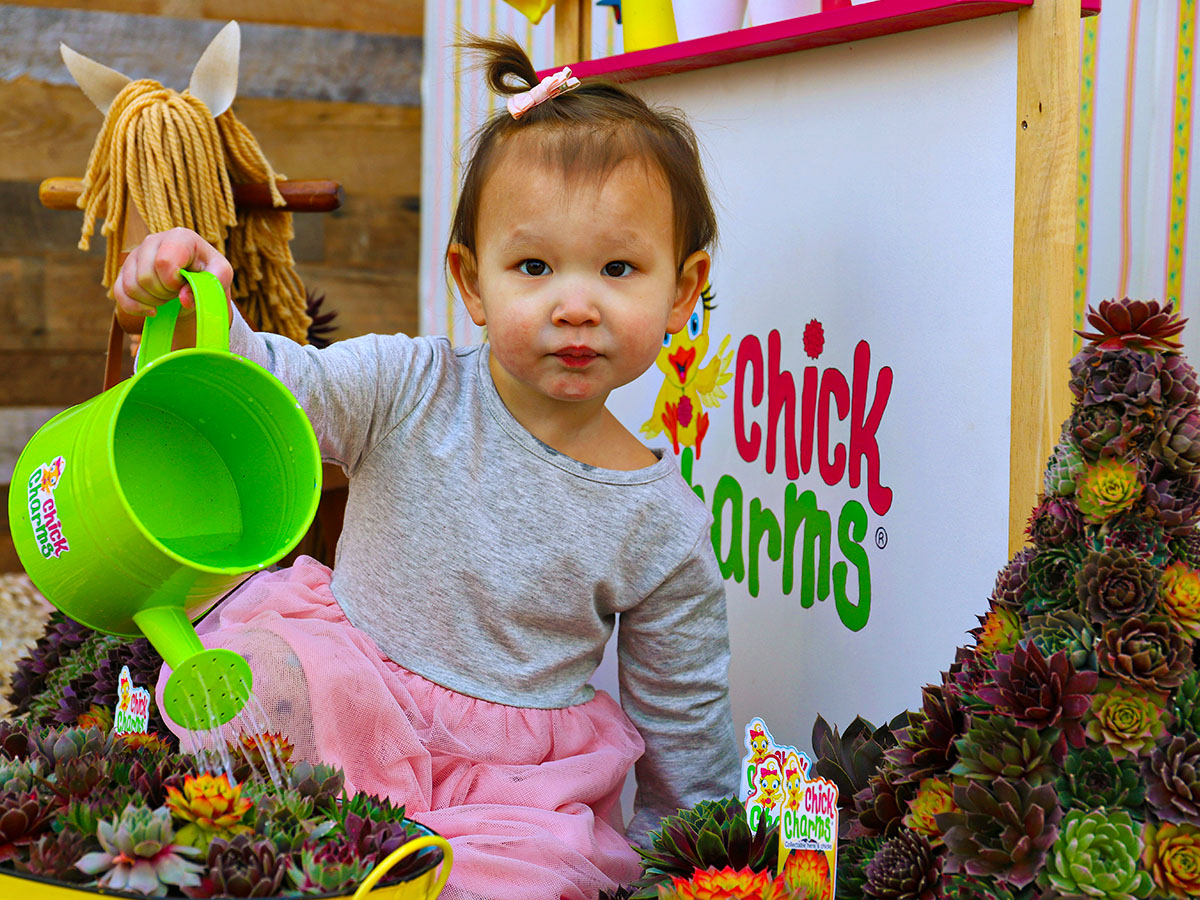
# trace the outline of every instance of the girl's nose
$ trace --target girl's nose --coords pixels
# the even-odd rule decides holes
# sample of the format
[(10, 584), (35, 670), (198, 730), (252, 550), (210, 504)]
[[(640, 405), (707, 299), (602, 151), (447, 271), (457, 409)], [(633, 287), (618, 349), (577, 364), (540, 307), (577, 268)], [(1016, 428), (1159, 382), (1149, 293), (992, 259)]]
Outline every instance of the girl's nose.
[(582, 290), (570, 290), (560, 297), (554, 309), (552, 317), (555, 324), (578, 327), (579, 326), (599, 324), (600, 318), (600, 312), (598, 306), (590, 294)]

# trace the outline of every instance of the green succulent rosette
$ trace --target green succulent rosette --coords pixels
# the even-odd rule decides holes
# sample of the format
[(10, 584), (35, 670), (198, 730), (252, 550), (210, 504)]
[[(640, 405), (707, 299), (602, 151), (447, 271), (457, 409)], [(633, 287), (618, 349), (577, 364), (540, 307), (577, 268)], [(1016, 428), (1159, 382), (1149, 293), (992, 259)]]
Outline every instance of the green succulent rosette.
[(976, 616), (981, 625), (970, 632), (976, 638), (976, 648), (979, 653), (987, 655), (1009, 652), (1014, 649), (1023, 636), (1018, 613), (1013, 609), (993, 603), (987, 614), (983, 616)]
[(950, 775), (987, 784), (998, 778), (1025, 782), (1031, 786), (1036, 786), (1056, 779), (1058, 768), (1055, 759), (1055, 748), (1061, 732), (1056, 728), (1037, 729), (1018, 725), (1012, 717), (1001, 715), (975, 715), (965, 737), (957, 741), (958, 760), (950, 770)]
[(1056, 547), (1043, 548), (1029, 563), (1029, 574), (1026, 586), (1026, 611), (1032, 614), (1062, 608), (1076, 608), (1078, 604), (1076, 583), (1077, 573), (1084, 563), (1085, 551), (1079, 544), (1072, 543)]
[(1050, 496), (1070, 496), (1075, 493), (1077, 481), (1086, 469), (1087, 461), (1081, 450), (1069, 442), (1060, 442), (1055, 448), (1046, 468), (1044, 480), (1045, 493)]
[(1189, 673), (1173, 695), (1171, 713), (1174, 718), (1175, 729), (1181, 731), (1185, 730), (1200, 734), (1200, 672), (1194, 671)]
[(866, 867), (884, 842), (882, 837), (863, 837), (852, 840), (839, 840), (837, 848), (836, 887), (835, 896), (846, 898), (863, 897), (863, 892), (866, 882)]
[(101, 875), (99, 882), (102, 887), (117, 891), (128, 891), (152, 895), (165, 895), (167, 886), (194, 887), (199, 885), (201, 866), (190, 858), (199, 854), (197, 848), (175, 844), (170, 814), (164, 806), (155, 809), (129, 804), (116, 820), (100, 822), (98, 834), (102, 850), (85, 856), (77, 863), (80, 870), (93, 875)]
[(1200, 468), (1200, 410), (1187, 407), (1177, 407), (1169, 411), (1160, 421), (1150, 452), (1160, 459), (1173, 470), (1182, 474), (1187, 474)]
[(1112, 458), (1103, 458), (1087, 464), (1076, 483), (1075, 497), (1077, 505), (1087, 523), (1099, 525), (1132, 508), (1144, 491), (1137, 461)]
[(1026, 636), (1048, 658), (1059, 652), (1064, 652), (1075, 671), (1089, 670), (1096, 671), (1098, 664), (1096, 654), (1097, 630), (1088, 619), (1078, 612), (1068, 609), (1056, 609), (1030, 616), (1026, 625)]
[(1137, 758), (1115, 759), (1107, 746), (1092, 746), (1070, 750), (1063, 762), (1062, 770), (1055, 783), (1060, 803), (1065, 811), (1103, 808), (1114, 809), (1127, 808), (1141, 818), (1146, 791)]
[(1147, 897), (1153, 888), (1150, 874), (1137, 865), (1140, 852), (1139, 840), (1128, 812), (1084, 811), (1074, 810), (1064, 817), (1058, 837), (1037, 881), (1044, 888), (1050, 888), (1063, 900), (1133, 900)]
[(1105, 745), (1117, 759), (1129, 756), (1136, 757), (1150, 750), (1166, 730), (1166, 696), (1136, 686), (1100, 678), (1090, 707), (1084, 718), (1084, 728), (1087, 739), (1093, 743)]
[(1092, 536), (1090, 543), (1092, 550), (1103, 551), (1122, 549), (1132, 553), (1144, 562), (1155, 568), (1162, 567), (1170, 558), (1169, 539), (1163, 524), (1155, 519), (1121, 516)]

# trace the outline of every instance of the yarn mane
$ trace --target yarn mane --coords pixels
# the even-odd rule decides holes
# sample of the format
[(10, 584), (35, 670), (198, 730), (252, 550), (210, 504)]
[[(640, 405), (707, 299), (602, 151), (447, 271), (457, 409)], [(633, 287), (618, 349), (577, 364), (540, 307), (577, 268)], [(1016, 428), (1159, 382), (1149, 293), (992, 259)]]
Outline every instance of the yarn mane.
[[(214, 118), (206, 104), (188, 91), (176, 92), (151, 79), (129, 82), (112, 101), (90, 155), (78, 204), (85, 212), (79, 248), (87, 251), (97, 218), (104, 218), (101, 233), (106, 239), (106, 256), (102, 284), (110, 290), (118, 271), (130, 201), (152, 233), (180, 226), (192, 229), (227, 257), (234, 270), (233, 300), (256, 330), (278, 333), (304, 344), (309, 324), (306, 293), (288, 244), (294, 235), (291, 213), (278, 209), (286, 204), (275, 183), (286, 177), (272, 168), (252, 134), (230, 109)], [(275, 209), (235, 209), (231, 185), (246, 183), (268, 183)]]

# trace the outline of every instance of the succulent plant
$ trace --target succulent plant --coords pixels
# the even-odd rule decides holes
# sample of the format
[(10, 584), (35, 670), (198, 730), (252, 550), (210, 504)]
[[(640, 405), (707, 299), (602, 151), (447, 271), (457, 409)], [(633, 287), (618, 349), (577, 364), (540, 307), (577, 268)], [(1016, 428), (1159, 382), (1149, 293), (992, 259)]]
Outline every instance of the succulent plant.
[(1017, 552), (998, 574), (990, 599), (996, 603), (1014, 609), (1023, 608), (1025, 586), (1028, 576), (1028, 563), (1037, 553), (1036, 547), (1027, 547)]
[(1200, 826), (1200, 739), (1194, 732), (1187, 731), (1173, 735), (1142, 760), (1141, 772), (1146, 784), (1146, 801), (1154, 816), (1159, 820), (1179, 824), (1186, 822)]
[(935, 900), (940, 894), (938, 887), (941, 876), (942, 863), (925, 836), (909, 830), (904, 830), (885, 842), (866, 867), (865, 895), (882, 900)]
[(897, 779), (917, 784), (929, 777), (935, 777), (947, 771), (957, 758), (956, 741), (965, 729), (965, 715), (957, 694), (944, 686), (926, 685), (922, 690), (922, 708), (918, 711), (909, 713), (908, 725), (896, 731), (897, 746), (886, 751), (884, 756), (895, 770)]
[(295, 748), (286, 737), (278, 733), (261, 733), (251, 734), (243, 732), (238, 735), (236, 739), (227, 741), (227, 749), (234, 762), (233, 777), (236, 782), (244, 782), (253, 777), (271, 779), (271, 768), (275, 768), (277, 775), (288, 766)]
[(352, 815), (375, 822), (388, 822), (399, 823), (405, 821), (405, 805), (396, 805), (388, 798), (363, 792), (359, 792), (339, 803), (334, 815), (341, 826), (345, 829), (347, 820)]
[(748, 868), (736, 869), (729, 867), (718, 869), (714, 867), (696, 871), (687, 877), (677, 876), (672, 879), (669, 887), (665, 885), (657, 896), (662, 900), (790, 900), (794, 895), (785, 888), (781, 880), (775, 879), (771, 873), (765, 870), (756, 872)]
[(300, 892), (332, 894), (343, 892), (358, 885), (372, 870), (373, 862), (361, 858), (350, 848), (341, 843), (325, 843), (314, 849), (307, 846), (300, 851), (298, 860), (293, 859), (288, 871), (288, 876), (293, 886)]
[(663, 819), (658, 830), (651, 834), (651, 848), (639, 851), (643, 869), (643, 876), (636, 884), (636, 897), (654, 898), (658, 885), (677, 877), (686, 877), (694, 870), (731, 867), (736, 870), (748, 867), (755, 871), (772, 867), (778, 853), (779, 828), (768, 825), (766, 818), (761, 819), (752, 833), (747, 820), (744, 807), (735, 796), (721, 800), (700, 802), (693, 808)]
[(1061, 442), (1056, 446), (1047, 466), (1044, 479), (1045, 493), (1049, 496), (1072, 496), (1075, 492), (1078, 479), (1086, 469), (1087, 461), (1080, 449), (1069, 442)]
[(1052, 784), (1046, 783), (1035, 787), (1023, 782), (998, 779), (986, 786), (974, 780), (955, 787), (954, 800), (960, 811), (938, 815), (938, 824), (943, 830), (943, 839), (950, 853), (945, 862), (945, 871), (949, 873), (961, 872), (973, 876), (991, 876), (1023, 888), (1034, 880), (1057, 836), (1062, 813)]
[(1096, 672), (1076, 671), (1062, 650), (1047, 659), (1033, 641), (1018, 646), (1011, 654), (997, 655), (991, 685), (980, 687), (976, 694), (998, 713), (1012, 716), (1019, 725), (1040, 729), (1055, 727), (1061, 729), (1063, 738), (1074, 746), (1082, 746), (1084, 739), (1081, 721), (1091, 704), (1091, 695), (1097, 683)]
[(597, 900), (631, 900), (633, 893), (633, 887), (626, 885), (619, 885), (611, 891), (605, 890), (600, 890)]
[(1158, 424), (1158, 429), (1150, 448), (1150, 452), (1175, 472), (1186, 475), (1195, 471), (1200, 464), (1200, 411), (1193, 407), (1177, 407), (1168, 411)]
[(0, 761), (0, 792), (28, 792), (34, 790), (38, 785), (43, 783), (44, 762), (39, 756), (29, 759)]
[(1110, 550), (1090, 552), (1076, 575), (1076, 591), (1082, 608), (1094, 622), (1100, 623), (1147, 613), (1153, 610), (1157, 601), (1159, 574), (1157, 570), (1129, 550), (1115, 548)]
[(1017, 611), (994, 602), (985, 616), (977, 616), (980, 625), (969, 632), (976, 638), (976, 648), (979, 654), (990, 655), (1011, 651), (1019, 642), (1022, 636), (1020, 620)]
[(67, 884), (82, 884), (92, 879), (76, 867), (76, 862), (89, 853), (100, 849), (100, 845), (94, 834), (83, 835), (70, 829), (59, 832), (45, 832), (28, 846), (28, 859), (21, 856), (13, 857), (12, 861), (16, 870)]
[(923, 834), (935, 846), (941, 844), (941, 831), (936, 821), (936, 816), (943, 813), (957, 811), (953, 801), (953, 782), (947, 778), (938, 779), (928, 778), (921, 782), (906, 814), (901, 820), (904, 827)]
[(1112, 520), (1091, 537), (1090, 545), (1093, 550), (1102, 551), (1118, 549), (1128, 551), (1146, 563), (1156, 568), (1161, 567), (1170, 559), (1169, 538), (1161, 522), (1156, 519), (1125, 515)]
[(785, 861), (783, 869), (776, 880), (782, 882), (787, 892), (786, 896), (799, 900), (833, 900), (834, 892), (833, 876), (826, 853), (820, 850), (798, 849), (790, 852)]
[(1173, 532), (1168, 545), (1171, 556), (1186, 563), (1193, 568), (1200, 568), (1200, 529), (1189, 528)]
[(0, 795), (0, 862), (10, 859), (16, 855), (18, 848), (29, 844), (42, 834), (49, 830), (53, 816), (59, 807), (57, 797), (41, 795), (36, 791), (7, 791)]
[(102, 850), (85, 855), (76, 865), (80, 870), (91, 875), (100, 875), (99, 883), (103, 887), (116, 891), (125, 890), (153, 896), (166, 895), (168, 886), (191, 887), (199, 884), (200, 865), (190, 858), (200, 854), (196, 848), (175, 844), (169, 811), (163, 806), (151, 811), (148, 807), (129, 804), (116, 820), (102, 820), (97, 831)]
[(1103, 458), (1087, 465), (1077, 480), (1075, 496), (1077, 505), (1086, 522), (1093, 524), (1101, 524), (1131, 508), (1140, 498), (1144, 489), (1136, 462), (1112, 458)]
[(1032, 787), (1054, 780), (1058, 771), (1055, 749), (1060, 733), (1056, 728), (1037, 729), (1018, 725), (1012, 717), (1000, 715), (973, 716), (967, 734), (957, 742), (959, 758), (948, 774), (961, 778), (988, 783), (998, 778), (1026, 782)]
[(110, 765), (101, 754), (89, 754), (57, 763), (48, 774), (38, 778), (48, 790), (58, 796), (63, 804), (74, 798), (84, 798), (94, 793), (98, 787), (105, 786), (111, 781)]
[(884, 842), (882, 837), (862, 837), (855, 840), (839, 840), (837, 849), (836, 884), (835, 896), (845, 899), (858, 900), (864, 897), (864, 890), (866, 882), (866, 867)]
[(81, 728), (75, 727), (55, 728), (51, 727), (31, 737), (37, 750), (45, 761), (51, 766), (84, 756), (108, 755), (112, 749), (115, 737), (96, 728)]
[(330, 335), (337, 330), (338, 325), (332, 324), (337, 315), (336, 310), (321, 311), (325, 298), (325, 294), (314, 290), (306, 290), (306, 313), (311, 320), (307, 330), (306, 339), (308, 343), (317, 348), (324, 348), (331, 343)]
[(11, 760), (26, 760), (32, 753), (36, 755), (36, 745), (32, 740), (29, 726), (25, 720), (12, 720), (2, 719), (0, 723), (0, 759)]
[(1065, 497), (1050, 496), (1045, 498), (1033, 509), (1026, 532), (1037, 547), (1051, 547), (1063, 545), (1079, 538), (1083, 532), (1083, 519), (1073, 500)]
[(174, 786), (166, 786), (166, 806), (172, 815), (188, 822), (178, 833), (178, 841), (205, 850), (215, 837), (228, 838), (251, 829), (242, 820), (253, 806), (251, 800), (241, 796), (241, 785), (231, 785), (225, 773), (215, 776), (207, 772), (197, 776), (186, 775), (181, 789)]
[(1145, 799), (1145, 785), (1142, 780), (1138, 760), (1134, 758), (1115, 759), (1106, 746), (1088, 746), (1070, 751), (1063, 763), (1062, 771), (1055, 783), (1060, 803), (1065, 811), (1076, 809), (1086, 810), (1099, 808), (1140, 810)]
[(1192, 639), (1200, 637), (1200, 572), (1180, 560), (1172, 563), (1162, 571), (1159, 592), (1159, 608), (1178, 629)]
[(1180, 685), (1192, 667), (1190, 647), (1186, 646), (1184, 637), (1166, 617), (1132, 617), (1109, 625), (1104, 630), (1097, 648), (1098, 661), (1101, 670), (1117, 679), (1146, 689), (1165, 693)]
[[(362, 859), (371, 861), (376, 865), (412, 838), (419, 836), (418, 831), (403, 821), (374, 821), (351, 813), (346, 816), (342, 826), (342, 841)], [(381, 883), (390, 883), (404, 878), (426, 866), (435, 866), (443, 853), (438, 848), (428, 848), (405, 858), (391, 868)]]
[(35, 699), (43, 693), (50, 673), (58, 669), (62, 659), (69, 656), (95, 632), (56, 611), (50, 615), (43, 633), (31, 651), (19, 661), (10, 681), (10, 690), (6, 698), (14, 706), (14, 715), (22, 715), (29, 711)]
[(1078, 544), (1066, 544), (1061, 546), (1042, 548), (1028, 564), (1029, 573), (1026, 585), (1025, 606), (1027, 610), (1036, 611), (1072, 606), (1076, 601), (1075, 576), (1083, 561), (1084, 551)]
[(1146, 421), (1136, 418), (1127, 420), (1124, 405), (1117, 403), (1108, 402), (1077, 406), (1063, 426), (1063, 436), (1077, 446), (1089, 460), (1096, 460), (1102, 457), (1123, 457), (1149, 441), (1153, 434)]
[(292, 766), (290, 775), (293, 788), (301, 794), (312, 798), (317, 809), (331, 811), (336, 807), (336, 803), (343, 791), (344, 781), (344, 772), (340, 769), (322, 764), (313, 765), (304, 759)]
[(883, 757), (884, 749), (895, 744), (895, 737), (886, 725), (878, 729), (860, 716), (856, 717), (843, 735), (819, 714), (813, 726), (811, 742), (816, 758), (809, 775), (830, 779), (836, 784), (838, 791), (839, 830), (842, 836), (847, 836), (856, 814), (853, 803), (854, 795), (867, 787), (869, 778), (877, 769)]
[(1150, 874), (1154, 884), (1163, 895), (1173, 898), (1184, 898), (1200, 896), (1200, 829), (1190, 824), (1177, 825), (1170, 823), (1155, 824), (1148, 823), (1142, 827), (1142, 865)]
[(1186, 474), (1181, 474), (1156, 461), (1146, 477), (1144, 499), (1146, 511), (1166, 534), (1175, 535), (1186, 534), (1193, 530), (1200, 519), (1200, 475), (1194, 470)]
[(1060, 651), (1065, 653), (1068, 661), (1075, 671), (1087, 670), (1096, 671), (1098, 666), (1095, 647), (1098, 636), (1097, 631), (1090, 621), (1080, 613), (1069, 610), (1055, 610), (1030, 616), (1026, 624), (1026, 636), (1041, 652), (1048, 659)]
[(199, 887), (188, 889), (189, 896), (202, 898), (217, 897), (252, 898), (272, 897), (278, 895), (288, 872), (291, 860), (289, 855), (279, 853), (270, 841), (255, 838), (248, 834), (238, 834), (231, 839), (217, 838), (210, 843)]
[(1176, 731), (1190, 731), (1200, 734), (1200, 672), (1194, 671), (1189, 673), (1183, 682), (1174, 693), (1171, 713), (1174, 719), (1174, 723)]
[(1105, 745), (1116, 758), (1139, 755), (1153, 746), (1165, 730), (1165, 697), (1130, 684), (1124, 684), (1106, 679), (1099, 679), (1090, 709), (1084, 719), (1085, 734), (1091, 742)]
[(1127, 430), (1132, 430), (1132, 422), (1141, 417), (1152, 417), (1162, 400), (1162, 355), (1154, 353), (1144, 353), (1128, 350), (1099, 351), (1093, 348), (1085, 348), (1069, 363), (1072, 375), (1070, 386), (1083, 406), (1109, 403), (1118, 405), (1122, 410)]
[(1036, 889), (1036, 883), (1022, 888), (984, 876), (975, 877), (957, 873), (943, 875), (941, 887), (943, 900), (1051, 900)]
[(1102, 301), (1097, 309), (1089, 306), (1086, 317), (1094, 332), (1078, 331), (1079, 335), (1098, 351), (1128, 349), (1146, 352), (1176, 353), (1182, 348), (1178, 336), (1188, 320), (1179, 318), (1171, 301), (1162, 306), (1156, 301), (1137, 301), (1125, 298), (1119, 301), (1114, 299)]
[(854, 796), (858, 816), (852, 831), (853, 836), (877, 836), (890, 837), (897, 833), (902, 824), (902, 820), (911, 802), (915, 797), (919, 783), (901, 777), (887, 761), (869, 780), (868, 787)]
[(1132, 900), (1146, 897), (1152, 889), (1150, 874), (1138, 868), (1139, 841), (1128, 811), (1087, 811), (1075, 810), (1065, 816), (1057, 839), (1038, 880), (1040, 886), (1051, 889), (1064, 900)]

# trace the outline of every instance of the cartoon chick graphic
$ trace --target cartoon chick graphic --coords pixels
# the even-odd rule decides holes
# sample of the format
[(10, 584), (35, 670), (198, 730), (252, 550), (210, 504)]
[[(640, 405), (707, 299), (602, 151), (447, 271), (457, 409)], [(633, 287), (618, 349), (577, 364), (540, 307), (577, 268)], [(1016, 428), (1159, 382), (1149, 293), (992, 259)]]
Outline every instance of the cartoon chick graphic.
[(42, 475), (40, 488), (43, 493), (51, 493), (57, 485), (61, 477), (65, 464), (65, 459), (61, 456), (55, 458), (51, 464), (42, 466)]
[(680, 454), (682, 447), (694, 447), (697, 459), (701, 454), (701, 446), (709, 426), (709, 416), (704, 407), (715, 408), (727, 395), (721, 386), (731, 380), (732, 351), (728, 350), (730, 336), (726, 335), (711, 360), (703, 364), (710, 346), (709, 323), (715, 295), (710, 284), (706, 284), (701, 295), (701, 308), (694, 311), (683, 330), (676, 334), (666, 334), (656, 364), (665, 376), (651, 415), (639, 430), (650, 439), (664, 432), (670, 436), (675, 454)]
[(756, 718), (751, 723), (749, 730), (749, 748), (751, 752), (751, 763), (758, 764), (765, 760), (769, 754), (770, 740), (765, 729), (765, 723), (760, 719)]
[(786, 784), (787, 796), (786, 808), (793, 811), (799, 810), (803, 794), (803, 777), (799, 757), (794, 753), (789, 753), (787, 759), (784, 771)]
[(761, 764), (758, 771), (759, 796), (757, 798), (757, 803), (766, 809), (774, 809), (781, 793), (782, 779), (778, 762), (774, 757), (770, 757)]

